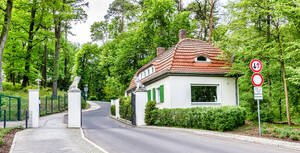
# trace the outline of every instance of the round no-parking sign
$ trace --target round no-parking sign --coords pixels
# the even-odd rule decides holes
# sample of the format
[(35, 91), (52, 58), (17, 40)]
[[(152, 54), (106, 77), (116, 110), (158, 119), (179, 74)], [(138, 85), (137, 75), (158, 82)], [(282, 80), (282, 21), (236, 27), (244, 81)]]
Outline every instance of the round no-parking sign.
[(252, 76), (252, 80), (251, 78), (253, 85), (257, 86), (261, 86), (263, 83), (263, 79), (262, 75), (258, 73), (254, 73)]
[(262, 69), (262, 62), (259, 60), (255, 59), (251, 61), (250, 66), (252, 70), (252, 71), (256, 72), (260, 72)]

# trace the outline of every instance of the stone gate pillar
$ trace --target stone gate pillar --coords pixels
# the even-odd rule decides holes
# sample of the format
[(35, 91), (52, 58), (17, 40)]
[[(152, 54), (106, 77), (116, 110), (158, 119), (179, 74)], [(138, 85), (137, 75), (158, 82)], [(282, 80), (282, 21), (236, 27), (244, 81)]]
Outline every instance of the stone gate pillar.
[(39, 114), (40, 116), (39, 111), (39, 90), (37, 89), (31, 89), (27, 90), (29, 91), (29, 122), (28, 126), (34, 128), (38, 128), (39, 126)]
[(73, 88), (68, 91), (68, 127), (71, 128), (80, 128), (81, 126), (81, 90), (77, 88)]
[(136, 99), (135, 104), (136, 120), (136, 124), (137, 126), (146, 125), (145, 120), (145, 111), (146, 105), (148, 101), (147, 94), (146, 90), (142, 89), (140, 89), (136, 91), (135, 96)]
[(120, 106), (120, 99), (116, 99), (115, 102), (116, 114), (116, 118), (120, 118), (119, 108)]

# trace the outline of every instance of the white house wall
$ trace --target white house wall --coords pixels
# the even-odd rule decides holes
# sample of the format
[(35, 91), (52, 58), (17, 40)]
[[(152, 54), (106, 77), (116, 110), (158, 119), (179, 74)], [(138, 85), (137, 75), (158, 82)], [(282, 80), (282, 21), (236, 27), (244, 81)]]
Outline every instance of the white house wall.
[(162, 103), (157, 104), (157, 107), (160, 108), (171, 108), (171, 90), (170, 85), (171, 87), (169, 79), (171, 77), (167, 77), (163, 79), (162, 79), (151, 84), (146, 86), (146, 91), (151, 90), (151, 100), (153, 97), (153, 93), (152, 89), (154, 88), (158, 88), (162, 85), (164, 85), (164, 102)]
[[(191, 84), (196, 84), (203, 85), (207, 84), (212, 85), (216, 84), (219, 86), (218, 89), (218, 101), (221, 103), (218, 105), (208, 105), (211, 106), (221, 106), (236, 105), (236, 95), (235, 78), (223, 77), (201, 77), (181, 76), (170, 76), (163, 82), (166, 82), (165, 98), (169, 97), (166, 100), (166, 107), (171, 108), (184, 108), (191, 107), (204, 106), (208, 106), (206, 105), (202, 105), (192, 104), (191, 101)], [(169, 102), (171, 101), (172, 103)]]

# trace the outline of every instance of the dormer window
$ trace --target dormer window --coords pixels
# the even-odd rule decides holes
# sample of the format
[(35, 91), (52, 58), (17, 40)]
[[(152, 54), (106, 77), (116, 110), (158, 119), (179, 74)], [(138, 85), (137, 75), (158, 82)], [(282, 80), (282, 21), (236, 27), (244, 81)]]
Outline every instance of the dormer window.
[(195, 62), (200, 63), (210, 63), (211, 61), (208, 57), (202, 56), (197, 57), (195, 58)]

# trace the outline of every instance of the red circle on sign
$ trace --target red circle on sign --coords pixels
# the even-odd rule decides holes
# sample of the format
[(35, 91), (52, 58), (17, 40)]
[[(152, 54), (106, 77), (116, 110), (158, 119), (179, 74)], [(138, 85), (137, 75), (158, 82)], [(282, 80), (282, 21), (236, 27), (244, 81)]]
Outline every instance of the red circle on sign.
[(263, 83), (263, 76), (259, 73), (255, 73), (252, 75), (252, 79), (251, 80), (254, 86), (261, 86)]
[(261, 61), (257, 59), (253, 59), (250, 64), (250, 69), (251, 67), (252, 71), (256, 72), (260, 72), (262, 69), (262, 62)]

